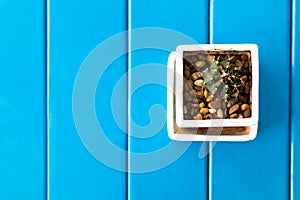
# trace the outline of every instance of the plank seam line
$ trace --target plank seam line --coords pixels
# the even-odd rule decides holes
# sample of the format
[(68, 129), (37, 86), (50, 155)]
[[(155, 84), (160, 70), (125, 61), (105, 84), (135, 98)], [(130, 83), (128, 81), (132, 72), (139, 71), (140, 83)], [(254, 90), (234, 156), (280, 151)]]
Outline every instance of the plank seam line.
[(289, 108), (289, 121), (290, 145), (290, 150), (289, 148), (290, 154), (290, 167), (289, 165), (290, 171), (289, 176), (290, 180), (289, 185), (290, 189), (289, 194), (290, 192), (289, 198), (292, 200), (294, 199), (294, 183), (293, 179), (294, 165), (294, 142), (293, 121), (293, 113), (292, 109), (293, 103), (293, 85), (294, 73), (293, 73), (295, 66), (295, 39), (296, 19), (296, 0), (291, 0), (291, 10), (290, 8), (291, 16), (291, 25), (290, 23), (291, 29), (290, 28), (291, 32), (290, 38), (291, 36), (290, 43), (291, 52), (290, 69), (290, 86), (289, 93), (290, 91)]
[(131, 177), (130, 173), (131, 169), (130, 164), (130, 152), (131, 148), (130, 139), (130, 131), (131, 123), (130, 125), (131, 113), (131, 97), (130, 93), (131, 89), (131, 25), (131, 0), (127, 0), (127, 142), (127, 173), (127, 200), (130, 200), (131, 192), (130, 193), (131, 188), (130, 185), (131, 181)]
[(50, 0), (45, 0), (45, 9), (46, 15), (45, 23), (46, 21), (45, 29), (45, 33), (46, 53), (46, 113), (46, 163), (46, 199), (50, 200), (50, 111), (49, 107), (50, 103), (50, 75)]

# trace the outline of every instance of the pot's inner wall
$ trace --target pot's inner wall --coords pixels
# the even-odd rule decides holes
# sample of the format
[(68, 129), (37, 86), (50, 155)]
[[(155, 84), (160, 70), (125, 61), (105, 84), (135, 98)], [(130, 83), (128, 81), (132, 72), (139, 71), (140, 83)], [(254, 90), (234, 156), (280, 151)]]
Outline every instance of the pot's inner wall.
[(226, 119), (235, 119), (250, 118), (252, 113), (252, 72), (251, 51), (237, 51), (233, 50), (223, 51), (216, 50), (206, 51), (203, 50), (199, 51), (183, 51), (183, 74), (184, 78), (183, 91), (183, 120)]

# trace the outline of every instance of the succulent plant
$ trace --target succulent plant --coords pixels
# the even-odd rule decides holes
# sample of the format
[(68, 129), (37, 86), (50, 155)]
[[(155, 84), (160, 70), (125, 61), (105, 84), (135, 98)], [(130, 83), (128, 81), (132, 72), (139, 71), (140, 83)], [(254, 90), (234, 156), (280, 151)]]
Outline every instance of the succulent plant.
[(218, 96), (224, 98), (225, 96), (224, 84), (222, 76), (222, 65), (217, 61), (213, 61), (210, 66), (211, 67), (206, 68), (202, 73), (202, 75), (204, 79), (204, 88), (208, 89), (211, 95), (215, 96), (214, 97)]
[(218, 61), (212, 61), (210, 65), (210, 67), (206, 68), (202, 73), (202, 75), (204, 79), (204, 88), (208, 89), (211, 94), (215, 97), (220, 97), (226, 100), (227, 100), (228, 97), (237, 97), (240, 91), (241, 86), (244, 86), (247, 79), (247, 76), (243, 75), (241, 72), (241, 67), (239, 67), (235, 64), (233, 58), (235, 57), (227, 57), (229, 58), (220, 62)]

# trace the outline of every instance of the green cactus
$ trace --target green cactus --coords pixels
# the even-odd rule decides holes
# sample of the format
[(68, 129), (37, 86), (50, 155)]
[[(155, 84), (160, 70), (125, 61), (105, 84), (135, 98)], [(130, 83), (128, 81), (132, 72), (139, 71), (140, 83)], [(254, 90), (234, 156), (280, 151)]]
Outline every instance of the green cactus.
[(223, 69), (221, 63), (218, 63), (218, 61), (213, 61), (210, 66), (204, 70), (202, 74), (204, 79), (204, 88), (208, 89), (211, 95), (216, 96), (216, 95), (221, 97), (223, 98), (225, 97), (224, 86), (223, 88), (224, 84), (221, 74)]
[(210, 67), (206, 68), (202, 73), (204, 80), (204, 88), (208, 89), (211, 94), (216, 97), (217, 96), (222, 98), (226, 100), (227, 97), (239, 93), (239, 87), (244, 84), (243, 78), (240, 73), (241, 72), (241, 68), (236, 66), (235, 64), (231, 62), (232, 57), (225, 60), (224, 60), (220, 62), (216, 61), (212, 61)]

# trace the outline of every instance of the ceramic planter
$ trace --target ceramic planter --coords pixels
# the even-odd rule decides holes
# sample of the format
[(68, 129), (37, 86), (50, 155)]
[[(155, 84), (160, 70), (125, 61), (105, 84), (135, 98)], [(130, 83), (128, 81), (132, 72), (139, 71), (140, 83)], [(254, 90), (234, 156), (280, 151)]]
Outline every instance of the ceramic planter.
[(257, 128), (259, 108), (259, 74), (258, 47), (254, 44), (215, 44), (211, 45), (205, 44), (203, 45), (186, 45), (178, 46), (176, 52), (170, 53), (168, 64), (168, 85), (172, 87), (173, 91), (168, 91), (168, 120), (168, 132), (171, 139), (178, 140), (201, 141), (245, 141), (255, 139), (257, 132)]

